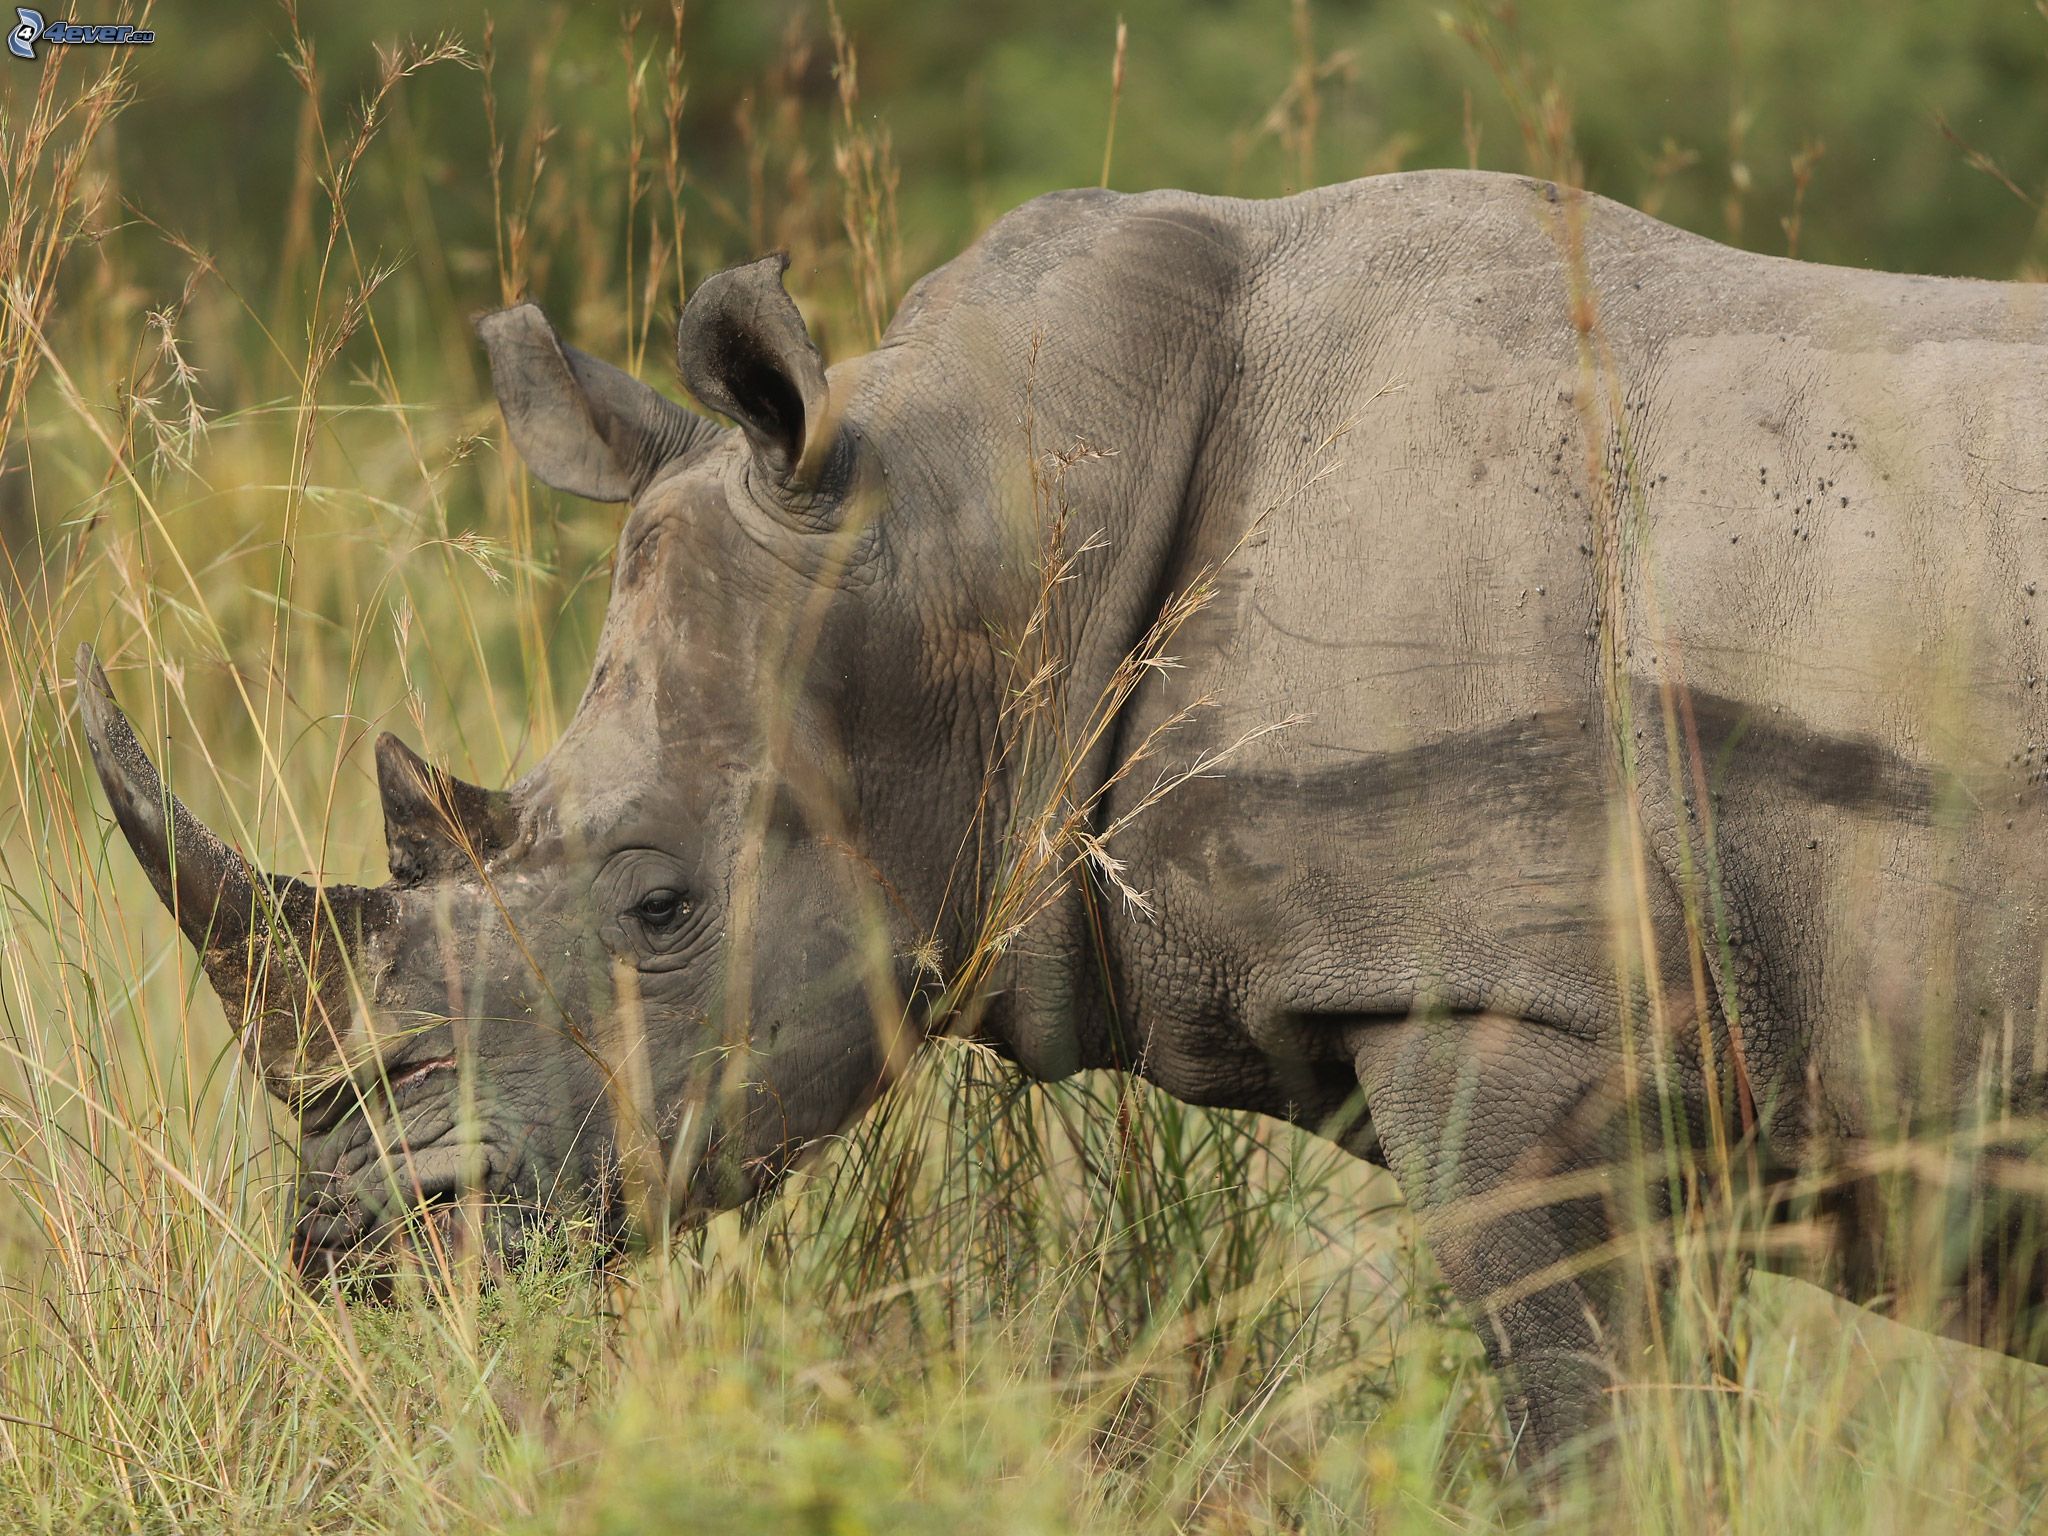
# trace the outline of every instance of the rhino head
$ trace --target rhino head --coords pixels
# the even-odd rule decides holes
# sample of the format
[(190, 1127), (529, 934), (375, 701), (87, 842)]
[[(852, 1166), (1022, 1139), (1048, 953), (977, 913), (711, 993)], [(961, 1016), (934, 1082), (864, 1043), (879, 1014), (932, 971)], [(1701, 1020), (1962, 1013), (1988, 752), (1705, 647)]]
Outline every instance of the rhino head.
[[(875, 749), (852, 733), (907, 718), (903, 687), (915, 618), (879, 594), (876, 508), (886, 493), (890, 436), (845, 407), (865, 359), (826, 372), (772, 258), (707, 279), (684, 309), (677, 346), (684, 382), (737, 429), (688, 413), (622, 372), (564, 345), (536, 306), (522, 303), (478, 321), (510, 435), (532, 472), (554, 487), (600, 501), (630, 501), (593, 674), (571, 724), (543, 761), (507, 791), (487, 790), (440, 773), (387, 733), (376, 748), (391, 880), (375, 888), (312, 884), (259, 871), (169, 796), (88, 650), (80, 650), (79, 696), (89, 746), (118, 823), (241, 1031), (245, 1058), (299, 1119), (302, 1163), (295, 1255), (304, 1270), (382, 1269), (395, 1232), (481, 1239), (487, 1253), (515, 1252), (538, 1212), (585, 1213), (616, 1237), (636, 1219), (685, 1221), (768, 1190), (804, 1149), (848, 1124), (900, 1066), (915, 979), (907, 960), (945, 896), (935, 819), (973, 811), (942, 804), (936, 775), (893, 825), (862, 805), (854, 779)], [(881, 838), (917, 851), (886, 875), (870, 851)]]

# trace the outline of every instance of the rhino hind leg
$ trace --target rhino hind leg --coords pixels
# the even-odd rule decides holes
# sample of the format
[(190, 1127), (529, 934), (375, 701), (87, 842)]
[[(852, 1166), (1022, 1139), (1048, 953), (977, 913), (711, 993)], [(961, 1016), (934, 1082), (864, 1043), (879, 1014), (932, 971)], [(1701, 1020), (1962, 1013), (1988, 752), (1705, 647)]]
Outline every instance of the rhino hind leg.
[(1379, 1142), (1439, 1269), (1480, 1335), (1490, 1362), (1506, 1381), (1508, 1428), (1517, 1462), (1543, 1480), (1556, 1477), (1574, 1450), (1598, 1456), (1611, 1422), (1611, 1393), (1644, 1307), (1627, 1305), (1632, 1290), (1618, 1270), (1617, 1224), (1609, 1207), (1608, 1138), (1615, 1119), (1608, 1066), (1594, 1044), (1543, 1024), (1495, 1015), (1454, 1015), (1357, 1024), (1347, 1035)]

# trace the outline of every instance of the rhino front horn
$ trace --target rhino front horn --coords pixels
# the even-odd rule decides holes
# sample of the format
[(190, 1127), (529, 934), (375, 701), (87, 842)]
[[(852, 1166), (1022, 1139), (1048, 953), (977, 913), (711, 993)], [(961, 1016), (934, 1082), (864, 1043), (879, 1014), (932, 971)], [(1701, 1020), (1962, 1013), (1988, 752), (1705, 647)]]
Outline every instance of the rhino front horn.
[(321, 1065), (336, 1058), (350, 1018), (347, 958), (382, 912), (383, 894), (348, 885), (323, 887), (257, 870), (169, 793), (118, 704), (90, 646), (81, 646), (75, 659), (79, 710), (99, 779), (118, 823), (155, 890), (199, 955), (203, 969), (232, 1021), (240, 1024), (244, 1054), (274, 1092), (292, 1102), (313, 1085)]

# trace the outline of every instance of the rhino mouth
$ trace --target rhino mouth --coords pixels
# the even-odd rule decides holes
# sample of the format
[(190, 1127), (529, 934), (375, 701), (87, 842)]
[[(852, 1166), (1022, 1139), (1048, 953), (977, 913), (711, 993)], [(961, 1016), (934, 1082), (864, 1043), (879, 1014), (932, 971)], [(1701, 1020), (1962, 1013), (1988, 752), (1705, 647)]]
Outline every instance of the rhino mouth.
[(598, 1267), (624, 1248), (628, 1225), (618, 1171), (605, 1159), (585, 1178), (573, 1181), (567, 1167), (526, 1137), (506, 1136), (504, 1126), (450, 1119), (437, 1135), (409, 1141), (406, 1120), (437, 1113), (456, 1063), (448, 1056), (409, 1064), (372, 1088), (344, 1085), (345, 1101), (328, 1109), (317, 1149), (300, 1171), (297, 1213), (289, 1247), (291, 1266), (310, 1289), (331, 1288), (361, 1299), (390, 1300), (400, 1275), (414, 1271), (431, 1291), (459, 1263), (480, 1262), (487, 1277), (501, 1278), (539, 1250), (545, 1232), (575, 1239), (555, 1245)]
[(603, 1269), (628, 1249), (628, 1224), (623, 1200), (615, 1189), (582, 1204), (561, 1206), (528, 1194), (495, 1192), (459, 1178), (420, 1179), (409, 1188), (403, 1207), (373, 1213), (349, 1193), (335, 1187), (302, 1202), (290, 1244), (290, 1262), (302, 1285), (312, 1291), (336, 1291), (352, 1299), (384, 1303), (397, 1297), (402, 1279), (410, 1274), (431, 1295), (458, 1266), (475, 1262), (489, 1280), (500, 1280), (544, 1252), (573, 1255), (576, 1266)]
[[(529, 1203), (487, 1195), (451, 1182), (421, 1186), (409, 1208), (371, 1223), (345, 1211), (314, 1209), (301, 1212), (291, 1244), (291, 1263), (302, 1285), (315, 1292), (335, 1291), (351, 1299), (383, 1304), (397, 1299), (404, 1278), (412, 1276), (429, 1295), (438, 1291), (461, 1264), (480, 1262), (485, 1277), (496, 1281), (522, 1265), (533, 1248), (536, 1235), (548, 1224), (549, 1212)], [(609, 1252), (599, 1246), (591, 1262), (601, 1263)]]

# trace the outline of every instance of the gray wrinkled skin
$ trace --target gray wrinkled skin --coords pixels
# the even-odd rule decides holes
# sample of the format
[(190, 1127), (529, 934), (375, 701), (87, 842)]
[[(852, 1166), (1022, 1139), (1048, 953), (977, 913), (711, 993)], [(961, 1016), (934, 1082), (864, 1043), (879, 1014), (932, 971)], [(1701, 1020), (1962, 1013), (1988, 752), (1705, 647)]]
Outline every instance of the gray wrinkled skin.
[[(1177, 708), (1215, 700), (1170, 741), (1174, 763), (1299, 715), (1138, 818), (1116, 847), (1157, 921), (1107, 901), (1101, 959), (1071, 894), (1015, 945), (981, 1028), (1033, 1075), (1130, 1064), (1183, 1100), (1253, 1109), (1324, 1129), (1394, 1169), (1447, 1276), (1509, 1380), (1522, 1447), (1541, 1455), (1587, 1424), (1632, 1323), (1601, 1251), (1619, 1232), (1611, 1182), (1631, 1107), (1656, 1134), (1650, 1061), (1690, 1142), (1719, 1118), (1764, 1180), (1835, 1165), (1900, 1124), (1951, 1125), (1982, 1091), (2028, 1114), (2042, 1103), (2043, 604), (2048, 571), (2048, 289), (1829, 269), (1734, 252), (1609, 203), (1510, 177), (1418, 172), (1258, 204), (1174, 194), (1060, 193), (1022, 207), (912, 293), (878, 351), (823, 372), (772, 261), (722, 274), (692, 296), (678, 338), (684, 381), (739, 426), (718, 429), (558, 342), (530, 305), (480, 322), (513, 438), (537, 476), (579, 494), (631, 502), (594, 678), (563, 740), (503, 797), (451, 784), (382, 747), (395, 882), (331, 895), (332, 926), (282, 912), (296, 947), (214, 944), (208, 967), (271, 1079), (348, 1051), (380, 1093), (306, 1101), (306, 1253), (345, 1252), (395, 1209), (463, 1189), (624, 1217), (637, 1161), (679, 1216), (764, 1190), (805, 1144), (842, 1128), (884, 1085), (927, 928), (951, 964), (975, 930), (970, 864), (1029, 791), (999, 778), (990, 822), (971, 832), (1003, 696), (1001, 643), (1032, 611), (1040, 530), (1025, 467), (1027, 418), (1041, 450), (1095, 446), (1067, 477), (1078, 529), (1105, 533), (1058, 609), (1070, 699), (1089, 704), (1171, 595), (1254, 530), (1203, 610), (1080, 775), (1083, 794)], [(195, 896), (163, 876), (164, 819), (89, 676), (80, 689), (115, 811), (196, 941), (216, 910), (246, 929), (250, 887), (199, 842)], [(1853, 1182), (1821, 1210), (1834, 1244), (1814, 1276), (1868, 1299), (1892, 1283), (1869, 1197)], [(1971, 1259), (1952, 1331), (2031, 1353), (2020, 1290)], [(1711, 816), (1727, 945), (1695, 989), (1681, 897)], [(1616, 952), (1618, 887), (1629, 945), (1652, 952), (1659, 1011)], [(351, 954), (352, 990), (323, 971), (321, 936)], [(1486, 1200), (1555, 1175), (1569, 1199)], [(1573, 324), (1580, 275), (1598, 308), (1595, 333)], [(1111, 794), (1105, 821), (1153, 782), (1149, 771)], [(311, 1007), (273, 1003), (280, 974)]]

